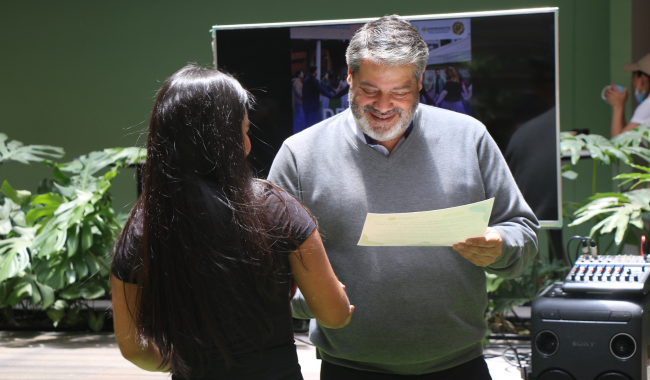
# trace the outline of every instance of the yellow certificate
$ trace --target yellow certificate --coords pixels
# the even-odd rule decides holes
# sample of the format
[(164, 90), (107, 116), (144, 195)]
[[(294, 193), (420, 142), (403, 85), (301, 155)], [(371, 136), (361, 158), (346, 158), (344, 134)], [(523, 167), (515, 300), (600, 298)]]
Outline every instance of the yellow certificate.
[(469, 238), (485, 236), (494, 201), (494, 197), (480, 202), (440, 210), (406, 213), (382, 214), (368, 213), (364, 225), (358, 245), (365, 246), (451, 246), (456, 243), (463, 242)]

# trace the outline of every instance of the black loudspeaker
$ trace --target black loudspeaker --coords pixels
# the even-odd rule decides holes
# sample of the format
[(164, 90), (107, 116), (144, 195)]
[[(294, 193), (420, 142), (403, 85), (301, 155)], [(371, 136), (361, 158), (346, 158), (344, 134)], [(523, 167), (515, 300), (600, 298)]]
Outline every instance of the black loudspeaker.
[(648, 307), (650, 295), (621, 293), (568, 293), (563, 291), (560, 283), (556, 283), (545, 290), (532, 304), (531, 322), (532, 368), (531, 378), (538, 380), (648, 380), (648, 353), (650, 318)]

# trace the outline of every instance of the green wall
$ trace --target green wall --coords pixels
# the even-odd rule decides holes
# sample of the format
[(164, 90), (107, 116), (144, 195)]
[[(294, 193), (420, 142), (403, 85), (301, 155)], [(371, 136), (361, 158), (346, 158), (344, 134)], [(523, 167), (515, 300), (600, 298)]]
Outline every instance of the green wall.
[[(629, 31), (622, 30), (630, 19), (630, 0), (467, 0), (456, 2), (434, 0), (416, 2), (332, 0), (316, 7), (305, 1), (224, 0), (214, 1), (170, 2), (82, 1), (55, 2), (37, 1), (4, 2), (0, 10), (0, 131), (27, 144), (47, 144), (65, 147), (69, 159), (90, 151), (117, 146), (145, 145), (141, 133), (146, 127), (156, 91), (167, 77), (187, 62), (212, 63), (209, 28), (214, 24), (231, 24), (373, 17), (394, 13), (408, 15), (557, 6), (560, 10), (560, 94), (561, 129), (589, 128), (592, 132), (607, 135), (609, 130), (610, 109), (599, 97), (602, 87), (614, 80), (621, 84), (628, 78), (619, 65), (630, 57)], [(14, 187), (35, 190), (38, 180), (49, 173), (35, 164), (30, 169), (20, 164), (7, 164), (0, 169), (0, 180), (8, 179)], [(579, 165), (580, 180), (565, 184), (564, 200), (579, 200), (590, 194), (591, 165), (587, 163)], [(116, 205), (122, 207), (132, 203), (135, 197), (134, 173), (127, 168), (126, 174), (117, 178), (114, 191)], [(611, 168), (603, 167), (598, 170), (598, 191), (611, 190)], [(565, 235), (587, 233), (586, 229), (566, 229)]]

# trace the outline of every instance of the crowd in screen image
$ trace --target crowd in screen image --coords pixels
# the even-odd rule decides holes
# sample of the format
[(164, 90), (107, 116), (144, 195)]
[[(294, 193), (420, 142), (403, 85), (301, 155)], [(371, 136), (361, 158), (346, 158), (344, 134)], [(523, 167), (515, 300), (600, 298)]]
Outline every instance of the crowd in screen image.
[[(348, 108), (348, 92), (349, 88), (345, 76), (341, 75), (337, 78), (334, 71), (326, 72), (322, 73), (320, 80), (316, 76), (318, 71), (316, 66), (310, 66), (306, 73), (302, 70), (297, 70), (292, 81), (292, 104), (294, 111), (294, 117), (293, 130), (294, 134), (299, 132), (327, 118)], [(340, 100), (340, 105), (329, 104), (332, 99)]]
[(422, 90), (420, 92), (420, 102), (429, 105), (469, 115), (472, 115), (472, 93), (471, 74), (470, 70), (466, 70), (466, 75), (465, 79), (454, 67), (449, 66), (443, 69), (439, 68), (429, 69), (429, 72), (433, 71), (434, 75), (428, 75), (424, 81)]

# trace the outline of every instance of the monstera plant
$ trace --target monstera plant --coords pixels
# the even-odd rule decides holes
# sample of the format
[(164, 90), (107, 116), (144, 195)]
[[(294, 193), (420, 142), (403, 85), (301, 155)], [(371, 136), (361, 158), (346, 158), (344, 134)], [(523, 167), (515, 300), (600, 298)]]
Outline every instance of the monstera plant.
[[(638, 244), (637, 236), (630, 231), (635, 228), (644, 235), (649, 236), (643, 222), (650, 222), (650, 189), (638, 187), (643, 184), (650, 181), (650, 168), (645, 166), (650, 159), (650, 150), (642, 146), (650, 140), (650, 129), (646, 126), (640, 126), (631, 131), (623, 133), (609, 140), (601, 136), (595, 135), (581, 135), (573, 136), (564, 132), (561, 137), (561, 151), (571, 151), (571, 161), (574, 166), (580, 158), (580, 151), (586, 148), (594, 162), (594, 172), (592, 180), (592, 196), (579, 203), (573, 215), (574, 219), (568, 226), (579, 225), (591, 220), (594, 224), (589, 235), (593, 237), (613, 233), (614, 237), (611, 244), (600, 251), (606, 253), (614, 242), (618, 247), (615, 253), (620, 254), (626, 242)], [(620, 174), (613, 178), (623, 190), (619, 192), (595, 193), (595, 167), (600, 163), (607, 164), (616, 163), (623, 164), (637, 170), (636, 172)], [(630, 188), (624, 187), (632, 183)], [(565, 167), (565, 172), (571, 172)]]
[(44, 146), (25, 146), (15, 141), (5, 144), (6, 136), (0, 134), (0, 162), (11, 160), (20, 162), (39, 161), (51, 167), (53, 178), (42, 180), (36, 194), (23, 190), (16, 190), (5, 180), (0, 189), (3, 195), (0, 208), (0, 308), (4, 309), (4, 319), (16, 324), (14, 310), (19, 303), (23, 312), (45, 310), (55, 327), (62, 321), (68, 324), (78, 324), (86, 320), (91, 329), (97, 331), (103, 327), (104, 313), (96, 314), (87, 306), (87, 301), (105, 296), (109, 290), (111, 247), (124, 222), (114, 212), (110, 193), (111, 181), (118, 173), (119, 169), (144, 158), (145, 152), (139, 148), (116, 148), (93, 152), (67, 163), (57, 163), (47, 159), (62, 157), (63, 151), (59, 148)]
[[(574, 210), (567, 215), (571, 221), (569, 227), (593, 221), (591, 235), (597, 237), (601, 235), (614, 233), (614, 238), (608, 247), (599, 250), (606, 253), (614, 242), (618, 245), (618, 254), (622, 249), (625, 241), (632, 241), (637, 237), (630, 233), (630, 225), (646, 233), (643, 221), (650, 221), (650, 189), (639, 189), (640, 185), (650, 181), (650, 168), (637, 164), (646, 161), (650, 161), (650, 150), (642, 146), (644, 141), (650, 140), (650, 129), (642, 125), (632, 131), (621, 134), (611, 140), (599, 135), (574, 134), (566, 132), (561, 133), (561, 153), (569, 152), (572, 162), (562, 167), (562, 176), (568, 180), (575, 180), (579, 175), (572, 169), (587, 152), (592, 161), (593, 172), (591, 180), (592, 196), (581, 202), (565, 202), (565, 210)], [(522, 305), (536, 298), (539, 293), (570, 268), (562, 262), (552, 262), (547, 258), (539, 256), (529, 262), (522, 276), (514, 279), (506, 280), (487, 273), (487, 286), (490, 310), (489, 319), (503, 320), (502, 316), (514, 307)], [(598, 166), (617, 164), (634, 168), (639, 172), (620, 174), (613, 180), (624, 180), (620, 186), (635, 183), (632, 187), (623, 192), (596, 193), (596, 175)]]

